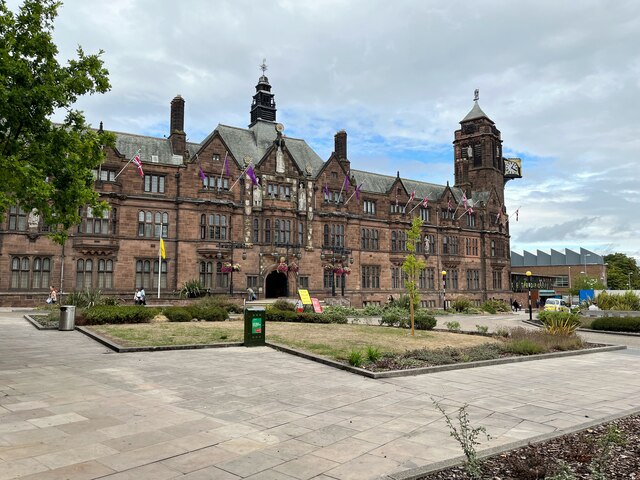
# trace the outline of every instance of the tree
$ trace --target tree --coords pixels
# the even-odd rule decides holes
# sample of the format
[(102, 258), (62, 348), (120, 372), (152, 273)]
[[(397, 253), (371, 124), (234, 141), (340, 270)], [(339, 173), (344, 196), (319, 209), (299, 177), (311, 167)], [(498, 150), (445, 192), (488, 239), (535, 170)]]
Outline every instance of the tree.
[(607, 269), (607, 283), (610, 290), (640, 289), (640, 272), (635, 259), (622, 253), (615, 253), (604, 256), (604, 261), (608, 264)]
[[(0, 0), (0, 221), (4, 220), (9, 208), (16, 205), (28, 212), (34, 210), (51, 229), (53, 240), (63, 244), (70, 227), (80, 221), (79, 208), (90, 205), (99, 216), (108, 205), (98, 201), (98, 194), (94, 191), (92, 170), (98, 167), (104, 158), (103, 145), (114, 145), (114, 137), (109, 134), (99, 134), (88, 127), (81, 112), (72, 108), (78, 97), (88, 94), (104, 93), (110, 89), (108, 74), (100, 58), (102, 51), (94, 55), (86, 55), (80, 46), (77, 50), (78, 57), (61, 66), (56, 59), (58, 50), (52, 39), (53, 25), (60, 3), (52, 0), (25, 0), (18, 13), (10, 12), (4, 0)], [(57, 109), (67, 112), (64, 122), (57, 124), (50, 119)]]
[(411, 227), (407, 234), (407, 248), (409, 252), (402, 266), (402, 270), (407, 276), (405, 284), (410, 301), (409, 303), (410, 307), (411, 335), (414, 336), (414, 305), (418, 302), (419, 294), (416, 279), (418, 272), (425, 268), (425, 262), (416, 258), (415, 253), (417, 244), (421, 238), (421, 232), (422, 220), (418, 217), (413, 217)]
[(581, 275), (581, 276), (573, 280), (572, 287), (568, 292), (572, 295), (579, 295), (580, 290), (604, 290), (607, 288), (605, 286), (598, 278), (585, 275)]

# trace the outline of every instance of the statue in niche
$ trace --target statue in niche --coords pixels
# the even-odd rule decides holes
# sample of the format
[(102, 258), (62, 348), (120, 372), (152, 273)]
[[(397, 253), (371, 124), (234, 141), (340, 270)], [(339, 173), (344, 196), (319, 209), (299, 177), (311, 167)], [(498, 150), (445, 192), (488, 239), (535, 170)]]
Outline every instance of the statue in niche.
[(27, 218), (27, 223), (29, 227), (30, 230), (37, 230), (39, 225), (40, 219), (40, 217), (37, 209), (33, 208), (29, 214)]
[(302, 211), (306, 210), (306, 193), (304, 188), (304, 184), (301, 183), (299, 186), (298, 193), (298, 211)]
[(279, 143), (276, 154), (276, 173), (283, 174), (285, 173), (285, 169), (284, 158), (281, 146)]
[(260, 185), (256, 185), (253, 189), (253, 194), (254, 206), (258, 207), (262, 207), (262, 189)]

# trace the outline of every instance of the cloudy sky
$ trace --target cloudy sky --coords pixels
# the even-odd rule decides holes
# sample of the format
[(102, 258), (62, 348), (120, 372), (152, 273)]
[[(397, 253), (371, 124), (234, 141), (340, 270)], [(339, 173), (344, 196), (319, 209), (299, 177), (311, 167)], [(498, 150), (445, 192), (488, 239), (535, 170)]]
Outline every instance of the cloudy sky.
[[(243, 127), (249, 124), (249, 107), (263, 57), (267, 59), (269, 79), (276, 97), (279, 118), (288, 136), (303, 138), (325, 159), (331, 154), (334, 132), (345, 128), (349, 137), (349, 157), (354, 168), (394, 175), (399, 168), (401, 176), (442, 184), (453, 179), (452, 134), (471, 107), (474, 89), (480, 88), (480, 105), (502, 132), (505, 155), (522, 157), (524, 178), (509, 182), (505, 188), (509, 214), (519, 208), (519, 222), (511, 221), (512, 249), (518, 252), (583, 247), (601, 254), (621, 251), (640, 259), (640, 173), (640, 2), (634, 0), (563, 2), (554, 1), (356, 0), (109, 0), (65, 0), (56, 24), (55, 38), (63, 58), (70, 58), (78, 44), (90, 53), (102, 49), (113, 87), (109, 94), (85, 98), (78, 104), (94, 127), (102, 120), (108, 130), (160, 136), (169, 134), (169, 101), (178, 93), (186, 99), (185, 127), (190, 141), (200, 142), (219, 123)], [(21, 2), (8, 0), (9, 7), (15, 10)]]

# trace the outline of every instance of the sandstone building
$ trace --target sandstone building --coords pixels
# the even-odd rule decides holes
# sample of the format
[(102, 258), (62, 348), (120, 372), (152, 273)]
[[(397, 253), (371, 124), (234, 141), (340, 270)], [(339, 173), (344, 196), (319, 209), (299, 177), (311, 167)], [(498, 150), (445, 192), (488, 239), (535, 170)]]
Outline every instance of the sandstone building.
[[(95, 188), (111, 208), (106, 218), (96, 218), (88, 208), (82, 212), (82, 220), (63, 247), (50, 242), (37, 216), (14, 206), (0, 229), (0, 305), (32, 305), (44, 301), (50, 285), (62, 286), (64, 292), (97, 287), (105, 294), (131, 299), (136, 286), (145, 286), (148, 300), (155, 297), (159, 280), (163, 298), (171, 296), (187, 281), (197, 280), (213, 294), (243, 295), (250, 286), (260, 297), (295, 296), (298, 288), (308, 289), (313, 297), (349, 302), (356, 307), (369, 303), (384, 303), (390, 294), (397, 297), (404, 292), (404, 277), (401, 268), (406, 252), (406, 232), (414, 215), (424, 219), (423, 238), (417, 249), (428, 265), (418, 278), (423, 306), (442, 308), (443, 301), (462, 296), (480, 302), (488, 298), (510, 299), (510, 249), (507, 211), (504, 204), (504, 185), (508, 179), (520, 177), (520, 161), (503, 157), (500, 131), (475, 101), (470, 112), (462, 119), (453, 141), (455, 186), (439, 185), (352, 169), (348, 157), (346, 131), (336, 132), (334, 152), (324, 161), (304, 140), (286, 137), (283, 126), (276, 121), (276, 106), (269, 82), (263, 71), (253, 96), (248, 129), (219, 124), (201, 143), (188, 143), (184, 129), (185, 101), (179, 95), (171, 101), (169, 138), (155, 138), (117, 132), (116, 149), (108, 151), (106, 159), (96, 174)], [(139, 176), (133, 163), (118, 174), (138, 154), (145, 176)], [(159, 260), (159, 237), (164, 238), (166, 260)], [(246, 169), (254, 172), (259, 184), (255, 186)]]

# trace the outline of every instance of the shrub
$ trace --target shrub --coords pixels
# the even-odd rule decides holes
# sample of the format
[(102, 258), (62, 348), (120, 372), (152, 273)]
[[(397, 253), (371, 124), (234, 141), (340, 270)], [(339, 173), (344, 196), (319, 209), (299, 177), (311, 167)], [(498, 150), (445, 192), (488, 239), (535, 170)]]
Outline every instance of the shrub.
[(543, 346), (530, 339), (520, 339), (518, 340), (513, 340), (505, 345), (504, 349), (509, 352), (518, 354), (523, 355), (531, 355), (536, 354), (543, 353), (547, 351)]
[(421, 330), (431, 330), (437, 325), (437, 321), (430, 311), (423, 309), (419, 309), (414, 312), (414, 325), (416, 329)]
[(189, 308), (183, 307), (167, 307), (162, 310), (162, 313), (172, 322), (187, 322), (191, 321), (194, 317), (192, 313)]
[(481, 309), (490, 313), (503, 312), (510, 312), (510, 307), (508, 303), (502, 300), (491, 299), (486, 301), (482, 304)]
[[(407, 294), (402, 294), (398, 299), (394, 300), (390, 306), (391, 307), (395, 307), (403, 309), (408, 311), (410, 308), (410, 298)], [(419, 299), (416, 299), (416, 300), (414, 304), (414, 308), (418, 308), (419, 304)]]
[(603, 330), (625, 332), (640, 332), (640, 317), (604, 317), (594, 320), (591, 324), (591, 328), (597, 330)]
[(196, 279), (185, 281), (179, 291), (180, 297), (185, 298), (193, 298), (198, 297), (204, 292), (204, 288), (200, 281)]
[(478, 333), (485, 334), (489, 333), (488, 332), (489, 327), (488, 326), (480, 325), (476, 325), (476, 330), (477, 328)]
[(338, 305), (328, 306), (323, 309), (323, 313), (336, 313), (345, 317), (349, 316), (350, 317), (356, 317), (360, 315), (360, 312), (356, 309), (351, 307), (347, 307)]
[(384, 307), (377, 305), (368, 305), (362, 309), (362, 315), (367, 316), (381, 316), (385, 310)]
[(242, 307), (230, 301), (229, 297), (227, 296), (216, 295), (211, 297), (205, 297), (201, 298), (194, 303), (194, 307), (204, 308), (208, 309), (214, 307), (223, 309), (228, 312), (236, 312), (234, 313), (242, 312)]
[(505, 343), (505, 351), (512, 351), (507, 346), (512, 342), (519, 342), (525, 340), (536, 343), (542, 347), (544, 352), (574, 350), (582, 348), (584, 345), (582, 339), (576, 335), (554, 335), (542, 330), (531, 330), (521, 327), (510, 329), (510, 336)]
[(627, 291), (622, 295), (613, 295), (603, 292), (599, 294), (596, 300), (597, 305), (603, 310), (640, 311), (640, 298), (632, 291)]
[(450, 307), (453, 311), (461, 313), (467, 313), (468, 310), (472, 307), (472, 303), (469, 299), (463, 298), (459, 298), (450, 303)]
[(224, 321), (228, 320), (229, 316), (229, 312), (225, 308), (217, 306), (211, 306), (195, 305), (188, 308), (191, 314), (192, 318), (197, 318), (198, 320), (209, 321)]
[(383, 313), (380, 323), (381, 325), (401, 327), (402, 328), (406, 327), (409, 321), (409, 313), (407, 310), (397, 307), (387, 307)]
[(346, 323), (346, 317), (339, 313), (325, 313), (295, 312), (278, 310), (271, 308), (266, 311), (266, 321), (283, 322), (312, 323), (319, 323), (324, 324), (335, 323), (342, 324)]
[(143, 306), (98, 306), (86, 310), (83, 314), (83, 320), (88, 325), (116, 324), (135, 323), (147, 323), (158, 313), (158, 309), (151, 308), (147, 308)]
[(273, 309), (283, 311), (290, 311), (295, 312), (296, 310), (296, 306), (294, 303), (288, 302), (290, 301), (279, 299), (281, 300), (276, 300), (272, 305), (271, 303), (270, 309)]
[(381, 355), (381, 354), (378, 348), (373, 346), (368, 346), (366, 351), (367, 359), (371, 362), (376, 362), (380, 359)]
[(549, 311), (547, 312), (541, 312), (538, 317), (542, 322), (546, 331), (551, 334), (560, 335), (569, 335), (575, 332), (575, 330), (579, 327), (581, 323), (578, 315), (568, 312), (553, 312)]
[(510, 336), (510, 332), (508, 328), (504, 327), (500, 327), (495, 331), (495, 335), (499, 337), (507, 338)]
[(362, 365), (363, 361), (363, 357), (362, 352), (361, 352), (357, 350), (351, 350), (348, 356), (348, 360), (349, 364), (355, 367), (359, 367)]
[(460, 331), (460, 323), (456, 321), (451, 321), (446, 323), (447, 328), (449, 331), (453, 331), (457, 332)]

